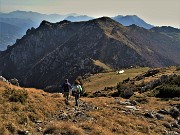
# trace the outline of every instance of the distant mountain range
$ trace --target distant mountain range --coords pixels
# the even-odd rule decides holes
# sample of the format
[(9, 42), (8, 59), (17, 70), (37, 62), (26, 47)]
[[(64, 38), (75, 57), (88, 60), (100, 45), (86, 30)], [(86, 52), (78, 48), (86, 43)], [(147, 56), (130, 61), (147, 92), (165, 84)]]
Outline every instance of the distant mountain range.
[(2, 22), (0, 22), (0, 24), (1, 28), (0, 26), (1, 33), (4, 33), (2, 34), (1, 34), (0, 38), (1, 44), (0, 48), (3, 50), (4, 50), (6, 49), (8, 44), (13, 44), (15, 43), (15, 39), (16, 39), (21, 36), (21, 29), (19, 27), (9, 24)]
[(135, 15), (133, 15), (121, 16), (119, 16), (121, 15), (117, 16), (111, 18), (125, 26), (129, 26), (133, 24), (138, 25), (136, 26), (142, 27), (148, 29), (150, 29), (154, 27), (154, 26), (147, 23), (143, 20), (137, 16)]
[(169, 27), (165, 27), (153, 28), (149, 30), (135, 25), (124, 26), (108, 17), (101, 17), (103, 18), (94, 19), (89, 21), (77, 22), (63, 21), (55, 23), (51, 23), (47, 21), (42, 21), (39, 27), (35, 29), (36, 28), (29, 29), (21, 39), (17, 40), (15, 44), (7, 49), (6, 51), (0, 52), (0, 74), (8, 79), (16, 77), (20, 80), (20, 84), (30, 87), (44, 88), (50, 85), (56, 85), (63, 81), (67, 77), (71, 81), (80, 75), (95, 73), (104, 70), (93, 62), (93, 60), (97, 60), (115, 69), (126, 68), (132, 66), (142, 66), (159, 67), (175, 65), (180, 65), (180, 38), (180, 30)]
[[(6, 26), (5, 25), (1, 25), (0, 28), (4, 27), (3, 29), (9, 29), (5, 27), (8, 26), (8, 25), (12, 25), (19, 28), (19, 29), (17, 32), (16, 30), (12, 28), (12, 30), (11, 34), (3, 33), (1, 29), (0, 30), (1, 37), (0, 40), (0, 50), (4, 50), (6, 49), (8, 45), (13, 45), (17, 39), (21, 38), (25, 33), (27, 29), (32, 28), (30, 27), (35, 27), (35, 28), (44, 20), (51, 22), (59, 22), (63, 20), (66, 20), (74, 22), (85, 21), (91, 20), (95, 18), (89, 16), (83, 15), (79, 15), (74, 13), (65, 15), (53, 14), (48, 15), (30, 11), (29, 12), (25, 11), (13, 11), (15, 12), (5, 13), (0, 13), (0, 22), (6, 23)], [(130, 15), (126, 16), (119, 16), (113, 17), (111, 18), (122, 24), (125, 26), (128, 26), (134, 24), (141, 27), (148, 29), (152, 28), (154, 26), (149, 24), (148, 24), (138, 17), (134, 15)]]
[(65, 20), (67, 20), (73, 22), (86, 21), (94, 19), (95, 18), (84, 15), (80, 15), (82, 16), (69, 16), (64, 19)]
[(21, 38), (26, 33), (27, 29), (31, 28), (32, 26), (37, 28), (38, 24), (29, 19), (10, 18), (0, 18), (0, 36), (1, 34), (0, 39), (0, 50), (4, 50), (7, 49), (8, 44), (9, 45), (13, 45), (17, 39)]
[(46, 20), (52, 22), (58, 22), (69, 16), (78, 16), (78, 14), (73, 14), (75, 13), (71, 14), (64, 15), (54, 14), (49, 14), (51, 15), (43, 14), (39, 13), (30, 11), (29, 12), (25, 11), (12, 11), (14, 12), (6, 13), (0, 13), (0, 18), (14, 18), (25, 19), (29, 19), (35, 22), (39, 23), (43, 20)]

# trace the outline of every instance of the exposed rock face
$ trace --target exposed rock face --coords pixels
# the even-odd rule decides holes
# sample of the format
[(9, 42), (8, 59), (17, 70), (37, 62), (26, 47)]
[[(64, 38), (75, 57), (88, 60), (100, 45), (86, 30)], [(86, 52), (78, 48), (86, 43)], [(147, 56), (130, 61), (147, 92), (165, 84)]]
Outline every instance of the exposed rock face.
[(79, 75), (99, 72), (101, 68), (93, 64), (92, 59), (98, 60), (115, 68), (129, 67), (133, 65), (144, 66), (159, 66), (180, 65), (180, 57), (179, 53), (180, 49), (180, 40), (173, 40), (173, 38), (161, 33), (151, 31), (132, 25), (134, 26), (125, 27), (109, 18), (105, 17), (102, 18), (96, 19), (85, 22), (75, 22), (63, 21), (55, 24), (45, 21), (43, 21), (37, 29), (32, 29), (28, 30), (23, 38), (17, 41), (14, 45), (4, 52), (0, 52), (0, 74), (7, 78), (12, 78), (16, 77), (22, 85), (41, 88), (51, 85), (58, 85), (63, 80), (68, 77), (71, 81)]

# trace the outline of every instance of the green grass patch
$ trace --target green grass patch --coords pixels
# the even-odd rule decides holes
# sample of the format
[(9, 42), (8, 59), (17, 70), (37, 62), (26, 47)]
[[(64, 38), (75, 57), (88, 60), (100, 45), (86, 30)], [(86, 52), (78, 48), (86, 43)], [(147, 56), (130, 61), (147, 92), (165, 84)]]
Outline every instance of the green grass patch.
[(89, 81), (85, 81), (84, 84), (84, 86), (87, 92), (93, 92), (98, 90), (102, 90), (106, 87), (112, 87), (118, 85), (116, 84), (123, 81), (123, 80), (128, 78), (129, 77), (131, 79), (135, 77), (137, 75), (145, 72), (149, 70), (149, 69), (150, 68), (146, 67), (141, 68), (143, 67), (139, 68), (127, 69), (124, 70), (126, 71), (122, 74), (118, 74), (115, 72), (101, 73), (94, 75), (93, 74), (90, 78), (89, 76)]

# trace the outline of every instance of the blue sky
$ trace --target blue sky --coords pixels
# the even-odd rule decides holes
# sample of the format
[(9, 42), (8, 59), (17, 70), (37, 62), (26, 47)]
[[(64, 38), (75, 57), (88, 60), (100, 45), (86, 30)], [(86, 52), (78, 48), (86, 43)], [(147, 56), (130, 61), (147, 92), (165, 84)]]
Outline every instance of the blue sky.
[(136, 15), (143, 19), (147, 22), (157, 26), (161, 26), (163, 25), (168, 26), (172, 26), (178, 28), (180, 28), (180, 0), (88, 0), (90, 1), (84, 0), (0, 0), (0, 8), (1, 12), (9, 12), (17, 10), (28, 11), (32, 11), (41, 13), (50, 14), (55, 13), (60, 14), (79, 13), (77, 14), (87, 15), (95, 17), (105, 16), (126, 15)]

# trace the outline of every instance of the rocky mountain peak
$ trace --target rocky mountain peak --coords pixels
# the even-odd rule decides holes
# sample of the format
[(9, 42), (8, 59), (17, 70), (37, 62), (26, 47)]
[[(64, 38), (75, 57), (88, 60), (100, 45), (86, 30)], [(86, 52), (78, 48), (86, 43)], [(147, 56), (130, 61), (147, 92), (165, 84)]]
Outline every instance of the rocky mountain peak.
[(51, 27), (52, 25), (53, 24), (45, 20), (43, 20), (40, 24), (39, 28), (40, 27)]
[[(51, 23), (47, 21), (43, 20), (38, 28), (28, 30), (25, 36), (21, 39), (17, 40), (16, 44), (6, 51), (0, 54), (0, 74), (7, 78), (12, 78), (16, 77), (21, 82), (19, 83), (29, 87), (34, 87), (43, 88), (51, 85), (55, 85), (67, 78), (73, 81), (77, 76), (87, 74), (96, 73), (102, 71), (102, 67), (95, 65), (91, 59), (96, 60), (115, 69), (126, 68), (133, 65), (142, 66), (149, 66), (153, 67), (162, 66), (176, 65), (180, 64), (179, 46), (180, 42), (179, 39), (173, 41), (173, 35), (169, 36), (156, 32), (152, 32), (148, 30), (135, 26), (126, 27), (107, 17), (100, 17), (102, 18), (95, 19), (85, 22), (71, 22), (66, 20), (56, 23)], [(131, 27), (135, 27), (133, 31)]]
[(106, 16), (98, 18), (88, 21), (88, 22), (92, 23), (96, 22), (97, 23), (118, 23), (112, 19), (108, 17), (104, 17)]
[(56, 23), (59, 24), (66, 24), (71, 23), (71, 21), (65, 20), (61, 21)]

